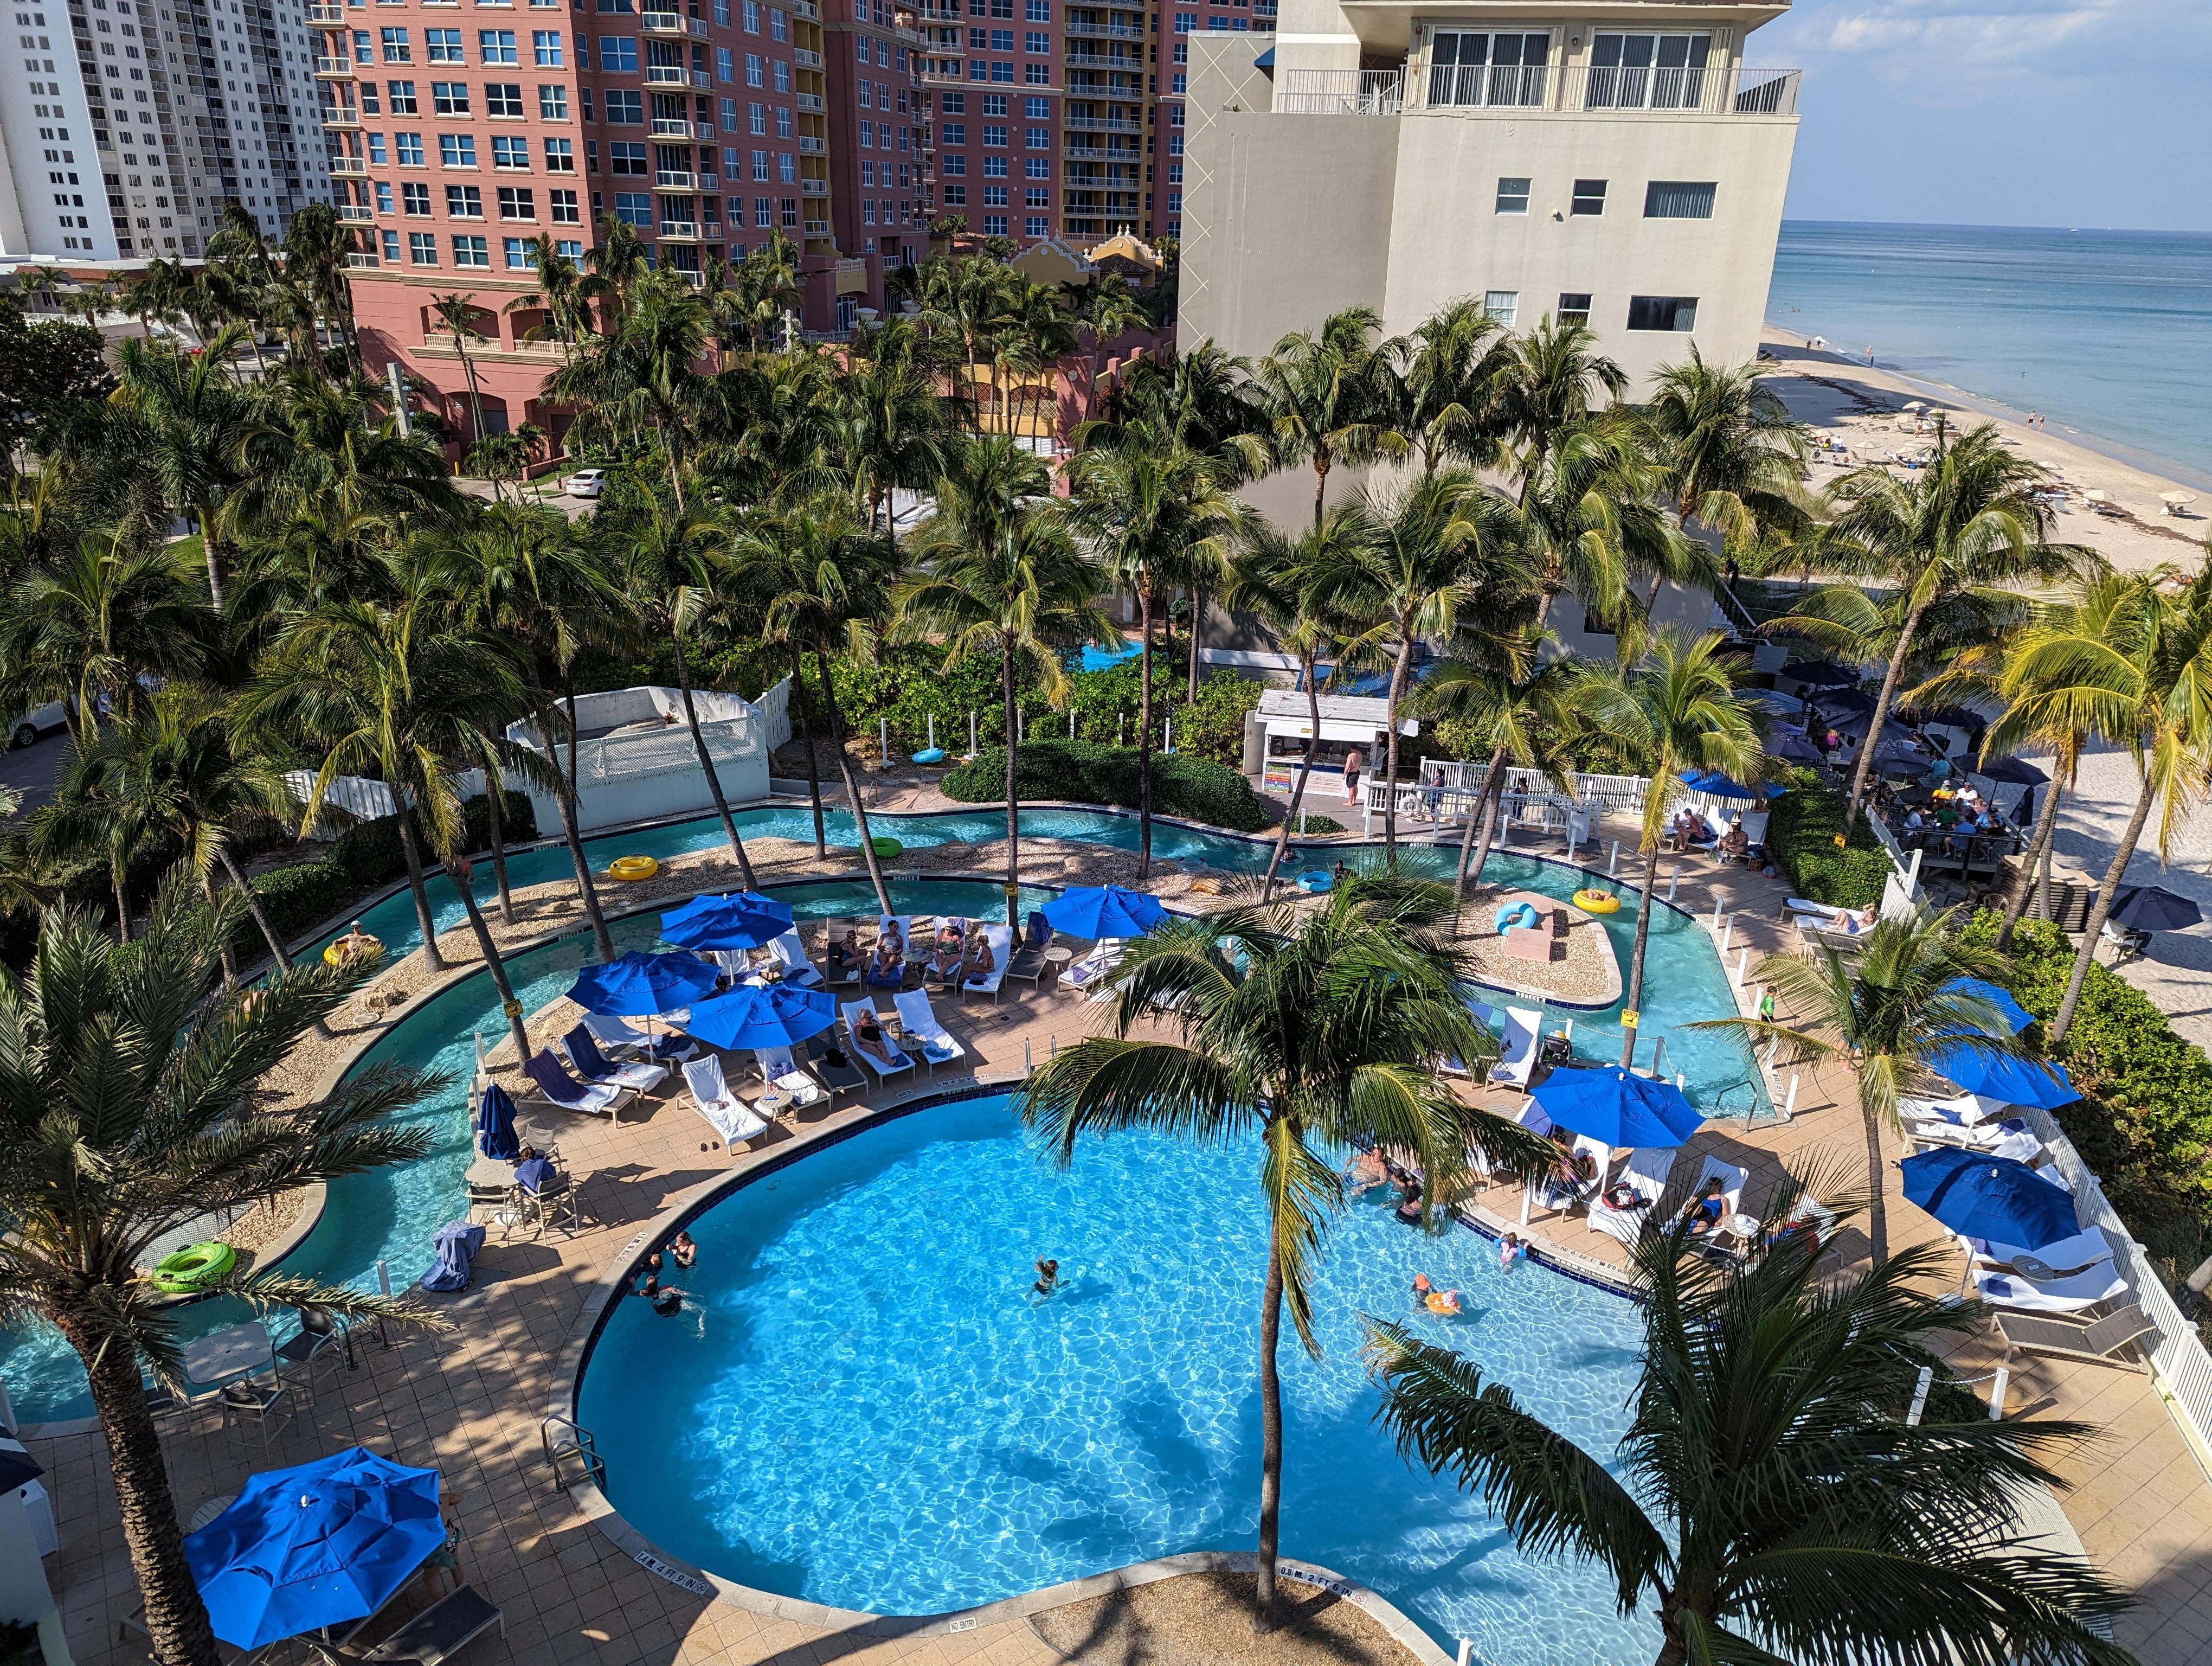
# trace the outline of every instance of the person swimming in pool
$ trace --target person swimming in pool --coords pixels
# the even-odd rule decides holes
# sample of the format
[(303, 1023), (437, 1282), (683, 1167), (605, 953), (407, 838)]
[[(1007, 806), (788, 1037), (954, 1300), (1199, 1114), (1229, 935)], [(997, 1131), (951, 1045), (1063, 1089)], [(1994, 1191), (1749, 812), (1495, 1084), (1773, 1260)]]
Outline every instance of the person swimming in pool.
[(1411, 1288), (1414, 1296), (1430, 1313), (1448, 1316), (1457, 1315), (1461, 1310), (1460, 1294), (1457, 1290), (1442, 1291), (1436, 1288), (1427, 1274), (1416, 1274)]
[(1376, 1187), (1388, 1184), (1390, 1178), (1388, 1164), (1378, 1149), (1370, 1147), (1350, 1158), (1339, 1176), (1350, 1195), (1356, 1197)]
[(697, 1250), (696, 1243), (688, 1231), (679, 1231), (671, 1243), (669, 1254), (678, 1268), (690, 1270), (696, 1266)]
[(1040, 1258), (1035, 1263), (1039, 1276), (1032, 1286), (1031, 1293), (1042, 1298), (1050, 1297), (1059, 1286), (1059, 1262), (1055, 1258)]
[(1528, 1244), (1519, 1238), (1517, 1233), (1508, 1231), (1501, 1241), (1499, 1253), (1500, 1266), (1509, 1268), (1517, 1260), (1525, 1256), (1528, 1250)]

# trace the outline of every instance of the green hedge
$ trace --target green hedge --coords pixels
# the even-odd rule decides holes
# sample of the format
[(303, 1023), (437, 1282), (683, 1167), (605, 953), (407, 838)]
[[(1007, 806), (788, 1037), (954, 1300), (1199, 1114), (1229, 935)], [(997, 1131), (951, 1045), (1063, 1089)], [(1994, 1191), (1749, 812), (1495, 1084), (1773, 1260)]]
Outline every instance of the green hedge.
[[(1018, 752), (1016, 788), (1018, 798), (1135, 806), (1139, 795), (1139, 755), (1136, 749), (1041, 739), (1024, 743)], [(1222, 764), (1182, 753), (1154, 753), (1152, 763), (1152, 808), (1156, 813), (1182, 818), (1233, 830), (1261, 831), (1270, 824), (1263, 806), (1243, 775)], [(947, 796), (963, 802), (1003, 802), (1006, 763), (1003, 747), (990, 747), (975, 760), (949, 771), (940, 784)]]
[[(327, 859), (363, 888), (377, 887), (404, 876), (405, 860), (396, 815), (356, 824), (342, 830), (332, 842)], [(504, 793), (505, 823), (502, 830), (508, 843), (526, 842), (537, 838), (534, 812), (528, 795), (511, 790)], [(489, 802), (481, 793), (464, 802), (465, 848), (471, 852), (488, 850), (490, 844)], [(426, 864), (432, 860), (427, 850), (422, 853)]]
[(1812, 900), (1854, 909), (1882, 902), (1887, 879), (1893, 870), (1890, 859), (1862, 814), (1844, 846), (1838, 848), (1835, 837), (1843, 831), (1848, 800), (1809, 769), (1799, 769), (1782, 776), (1789, 789), (1773, 801), (1766, 842), (1771, 859), (1791, 881), (1795, 893)]

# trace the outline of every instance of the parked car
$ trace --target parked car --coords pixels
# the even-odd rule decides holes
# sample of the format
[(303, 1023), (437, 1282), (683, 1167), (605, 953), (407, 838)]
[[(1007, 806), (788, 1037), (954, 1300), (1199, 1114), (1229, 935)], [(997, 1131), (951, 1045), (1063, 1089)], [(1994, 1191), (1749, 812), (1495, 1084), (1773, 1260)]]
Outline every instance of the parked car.
[(41, 706), (18, 719), (9, 730), (9, 744), (12, 748), (20, 749), (33, 745), (46, 733), (64, 727), (65, 722), (64, 710), (61, 702), (56, 702)]
[(580, 498), (596, 499), (603, 494), (608, 471), (597, 468), (586, 468), (576, 471), (568, 477), (567, 489), (568, 493)]

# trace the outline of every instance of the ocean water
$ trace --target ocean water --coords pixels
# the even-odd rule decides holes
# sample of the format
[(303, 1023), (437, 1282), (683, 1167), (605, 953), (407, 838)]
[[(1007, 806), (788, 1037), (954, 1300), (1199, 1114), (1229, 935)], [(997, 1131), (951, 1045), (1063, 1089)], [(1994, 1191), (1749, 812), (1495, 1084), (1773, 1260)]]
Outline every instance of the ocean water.
[(1795, 333), (1824, 335), (1834, 350), (1862, 359), (1871, 344), (1876, 366), (1945, 385), (2013, 413), (2042, 412), (2051, 431), (2210, 490), (2212, 487), (2212, 234), (1790, 222), (1783, 223), (1767, 310), (1768, 322)]

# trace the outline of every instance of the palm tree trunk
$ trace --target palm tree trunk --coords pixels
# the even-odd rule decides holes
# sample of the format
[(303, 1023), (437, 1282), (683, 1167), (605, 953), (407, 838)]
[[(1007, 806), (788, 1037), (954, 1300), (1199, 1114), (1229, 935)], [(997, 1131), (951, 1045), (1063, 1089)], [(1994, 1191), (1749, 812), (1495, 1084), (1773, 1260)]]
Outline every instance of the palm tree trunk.
[[(568, 730), (568, 767), (557, 786), (554, 797), (581, 898), (602, 964), (610, 963), (617, 957), (599, 902), (580, 833), (575, 794), (576, 771), (578, 765), (573, 680), (564, 693)], [(556, 745), (547, 735), (549, 757), (557, 757)]]
[(1886, 1168), (1881, 1134), (1881, 1116), (1862, 1097), (1862, 1113), (1869, 1181), (1868, 1230), (1873, 1261), (1878, 1265), (1887, 1260), (1887, 1211), (1882, 1183)]
[(1190, 634), (1188, 668), (1185, 705), (1194, 708), (1198, 696), (1200, 677), (1200, 652), (1206, 610), (1210, 603), (1210, 591), (1202, 586), (1192, 588), (1193, 616)]
[(222, 543), (214, 531), (212, 509), (199, 510), (204, 557), (212, 605), (219, 613), (224, 609), (224, 579), (226, 562)]
[(450, 882), (461, 897), (471, 930), (477, 938), (480, 952), (501, 1000), (517, 1050), (518, 1067), (529, 1063), (532, 1049), (520, 1003), (515, 995), (504, 961), (487, 922), (473, 897), (470, 866), (465, 856), (444, 858), (443, 866)]
[(2049, 1029), (2049, 1041), (2053, 1050), (2064, 1040), (2074, 1018), (2094, 950), (2157, 793), (2156, 779), (2146, 769), (2136, 805), (2106, 873), (2084, 929), (2062, 1003)]
[(1847, 806), (1844, 832), (1847, 837), (1855, 824), (1871, 775), (1872, 759), (1880, 742), (1881, 734), (1923, 611), (1917, 608), (1905, 618), (1898, 643), (1893, 653), (1860, 751)]
[(817, 644), (814, 649), (817, 676), (822, 684), (833, 748), (855, 824), (859, 846), (882, 914), (892, 911), (868, 823), (866, 806), (852, 769), (846, 745), (846, 732), (841, 708), (831, 681), (825, 651)]
[(819, 774), (819, 762), (815, 744), (811, 701), (805, 689), (803, 664), (799, 652), (795, 647), (790, 654), (792, 687), (799, 706), (801, 735), (806, 758), (809, 790), (817, 859), (827, 858), (825, 821)]
[(503, 806), (503, 784), (495, 764), (486, 769), (488, 827), (500, 915), (503, 924), (512, 926), (516, 922), (506, 860)]
[(424, 881), (421, 854), (410, 812), (403, 800), (397, 822), (410, 885), (418, 918), (428, 971), (435, 976), (447, 969), (437, 945), (437, 932)]
[(1011, 643), (1002, 645), (1002, 693), (1006, 733), (1005, 787), (1008, 850), (1005, 900), (1008, 927), (1018, 927), (1018, 906), (1019, 803), (1018, 793), (1018, 739), (1019, 730)]
[(1314, 753), (1317, 746), (1320, 726), (1313, 655), (1310, 653), (1302, 654), (1302, 669), (1309, 693), (1314, 736), (1305, 748), (1284, 820), (1263, 880), (1262, 903), (1270, 900), (1280, 864), (1285, 854), (1292, 824), (1297, 820), (1310, 776)]
[[(1624, 1012), (1640, 1012), (1640, 1001), (1650, 923), (1653, 911), (1656, 868), (1660, 850), (1660, 842), (1654, 837), (1644, 854), (1643, 879)], [(1635, 1029), (1624, 1026), (1624, 1043), (1620, 1065), (1624, 1070), (1631, 1067), (1638, 1031)], [(1663, 790), (1663, 779), (1654, 779), (1649, 790), (1656, 795)]]
[(1149, 575), (1139, 574), (1137, 588), (1140, 615), (1140, 669), (1139, 755), (1139, 847), (1136, 883), (1142, 886), (1148, 879), (1152, 847), (1152, 763), (1150, 725), (1152, 712), (1152, 596)]
[(1396, 856), (1396, 805), (1395, 781), (1400, 745), (1398, 711), (1412, 657), (1411, 635), (1401, 621), (1400, 647), (1394, 661), (1386, 705), (1386, 721), (1389, 727), (1386, 745), (1385, 850), (1386, 862), (1395, 862)]
[[(218, 939), (218, 953), (223, 989), (227, 991), (236, 984), (237, 977), (228, 933), (225, 933)], [(203, 871), (200, 876), (203, 892), (212, 918), (218, 907), (216, 892), (210, 868)]]
[(754, 872), (726, 801), (714, 766), (697, 717), (680, 628), (671, 622), (675, 654), (675, 666), (689, 729), (717, 814), (740, 868), (745, 890), (757, 889)]
[(118, 943), (126, 944), (131, 941), (130, 923), (131, 910), (127, 888), (127, 867), (122, 860), (111, 861), (111, 881), (117, 912), (117, 929)]
[(1472, 864), (1478, 883), (1492, 843), (1492, 826), (1489, 814), (1490, 795), (1501, 774), (1506, 756), (1506, 748), (1501, 745), (1495, 751), (1486, 771), (1476, 802), (1470, 809), (1460, 852), (1455, 882), (1455, 913), (1456, 916), (1463, 906), (1478, 820), (1481, 823), (1481, 856)]
[(1316, 482), (1314, 501), (1314, 514), (1315, 526), (1317, 530), (1322, 523), (1324, 516), (1324, 501), (1327, 479), (1331, 465), (1331, 460), (1325, 450), (1316, 446), (1314, 455), (1314, 465)]
[(99, 1421), (109, 1450), (109, 1462), (135, 1580), (144, 1601), (143, 1615), (154, 1657), (177, 1666), (218, 1666), (219, 1656), (210, 1619), (182, 1547), (182, 1531), (164, 1464), (161, 1439), (149, 1413), (136, 1349), (116, 1343), (65, 1311), (52, 1317), (85, 1365)]
[(1277, 1361), (1284, 1289), (1279, 1225), (1271, 1218), (1268, 1260), (1261, 1309), (1259, 1367), (1262, 1422), (1262, 1461), (1255, 1585), (1255, 1629), (1264, 1633), (1274, 1629), (1283, 1444), (1283, 1425), (1279, 1376)]
[(2023, 856), (2021, 872), (2008, 897), (2000, 927), (1992, 945), (1998, 953), (2005, 952), (2036, 885), (2038, 865), (2053, 837), (2061, 795), (2061, 783), (2054, 779), (2048, 786), (2045, 799)]
[(218, 848), (217, 856), (234, 887), (240, 891), (269, 949), (273, 961), (282, 970), (290, 970), (291, 960), (282, 939), (276, 932), (263, 904), (227, 846)]

